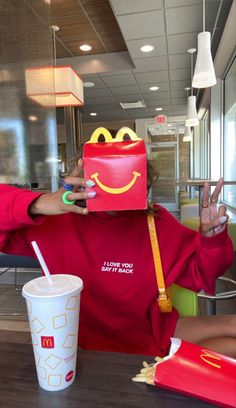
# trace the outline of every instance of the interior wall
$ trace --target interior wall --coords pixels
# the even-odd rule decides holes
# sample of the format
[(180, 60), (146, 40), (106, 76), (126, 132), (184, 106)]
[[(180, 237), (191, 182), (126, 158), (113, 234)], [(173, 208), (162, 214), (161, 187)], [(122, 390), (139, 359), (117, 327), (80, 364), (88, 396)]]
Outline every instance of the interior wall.
[[(42, 0), (0, 0), (0, 96), (0, 182), (32, 185), (47, 189), (55, 189), (58, 176), (57, 153), (57, 137), (56, 130), (55, 109), (41, 106), (32, 101), (26, 94), (25, 68), (53, 65), (53, 50), (51, 26), (50, 4)], [(47, 80), (48, 91), (54, 91), (53, 73)]]

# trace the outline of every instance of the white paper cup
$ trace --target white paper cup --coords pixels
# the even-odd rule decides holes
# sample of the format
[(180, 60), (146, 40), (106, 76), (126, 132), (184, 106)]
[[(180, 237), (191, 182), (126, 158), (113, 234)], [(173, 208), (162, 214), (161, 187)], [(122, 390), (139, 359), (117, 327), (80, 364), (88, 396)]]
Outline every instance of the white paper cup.
[(50, 391), (55, 391), (64, 389), (71, 385), (75, 379), (77, 354), (79, 317), (80, 305), (80, 294), (83, 287), (83, 283), (81, 279), (72, 275), (61, 274), (59, 275), (52, 275), (53, 284), (49, 284), (47, 278), (43, 276), (30, 281), (23, 286), (22, 295), (26, 298), (34, 355), (39, 384), (44, 389)]

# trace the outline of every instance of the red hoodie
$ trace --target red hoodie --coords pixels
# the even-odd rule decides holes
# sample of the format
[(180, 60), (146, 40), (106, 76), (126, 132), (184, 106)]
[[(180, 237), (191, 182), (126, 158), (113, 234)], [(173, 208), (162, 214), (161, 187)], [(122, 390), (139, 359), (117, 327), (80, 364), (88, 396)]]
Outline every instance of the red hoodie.
[[(40, 194), (1, 184), (0, 189), (1, 196), (0, 205), (0, 248), (2, 252), (22, 255), (35, 256), (30, 242), (36, 240), (51, 273), (66, 273), (80, 276), (84, 283), (81, 301), (79, 340), (81, 347), (91, 349), (157, 355), (165, 355), (168, 351), (171, 336), (173, 336), (178, 315), (175, 309), (169, 314), (160, 314), (157, 302), (157, 286), (146, 214), (142, 211), (122, 211), (114, 215), (103, 213), (91, 213), (85, 216), (70, 213), (58, 216), (29, 216), (28, 207)], [(166, 286), (173, 282), (196, 291), (203, 289), (209, 293), (214, 293), (215, 278), (223, 274), (232, 261), (233, 257), (232, 243), (225, 229), (222, 233), (210, 238), (204, 237), (197, 232), (185, 227), (163, 208), (158, 206), (155, 219)]]

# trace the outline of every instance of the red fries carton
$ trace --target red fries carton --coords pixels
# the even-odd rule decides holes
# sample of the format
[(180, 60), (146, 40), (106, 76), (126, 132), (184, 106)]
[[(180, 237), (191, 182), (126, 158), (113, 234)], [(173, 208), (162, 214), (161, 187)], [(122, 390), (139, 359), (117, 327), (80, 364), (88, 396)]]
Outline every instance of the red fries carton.
[[(144, 141), (135, 134), (131, 129), (124, 127), (119, 130), (114, 140), (109, 131), (104, 128), (99, 128), (94, 131), (89, 142), (85, 143), (84, 148), (84, 175), (86, 179), (90, 179), (94, 181), (96, 185), (91, 189), (86, 187), (86, 191), (96, 191), (96, 197), (87, 201), (87, 208), (91, 211), (130, 210), (147, 208), (147, 174), (146, 151)], [(97, 142), (100, 135), (104, 136), (106, 142)], [(130, 140), (124, 140), (124, 135), (129, 135)]]
[(236, 407), (236, 360), (194, 344), (176, 339), (172, 339), (176, 351), (171, 357), (160, 363), (156, 367), (154, 382), (156, 386), (187, 394), (213, 403), (222, 407)]

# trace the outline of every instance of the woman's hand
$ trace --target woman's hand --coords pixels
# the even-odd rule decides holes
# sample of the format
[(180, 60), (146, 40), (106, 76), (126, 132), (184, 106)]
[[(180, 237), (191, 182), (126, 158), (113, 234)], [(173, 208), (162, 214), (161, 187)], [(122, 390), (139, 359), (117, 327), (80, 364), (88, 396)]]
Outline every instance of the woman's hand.
[(200, 227), (201, 233), (205, 236), (213, 236), (223, 231), (226, 227), (228, 216), (226, 213), (226, 208), (223, 204), (217, 208), (217, 204), (218, 200), (223, 184), (223, 178), (220, 178), (217, 183), (215, 189), (210, 196), (210, 186), (208, 182), (205, 182), (204, 185), (202, 199), (201, 204), (200, 223)]
[(83, 161), (79, 160), (78, 164), (75, 168), (70, 176), (65, 178), (64, 182), (68, 188), (71, 186), (71, 191), (67, 189), (61, 188), (56, 192), (43, 194), (32, 203), (29, 209), (29, 213), (32, 215), (56, 215), (71, 212), (84, 215), (88, 214), (88, 209), (80, 207), (76, 203), (66, 204), (63, 201), (63, 194), (68, 190), (68, 195), (66, 196), (66, 200), (71, 201), (75, 201), (91, 199), (95, 197), (96, 193), (95, 191), (85, 192), (85, 187), (91, 187), (95, 185), (94, 181), (90, 180), (86, 180), (79, 177), (81, 173), (83, 165)]

